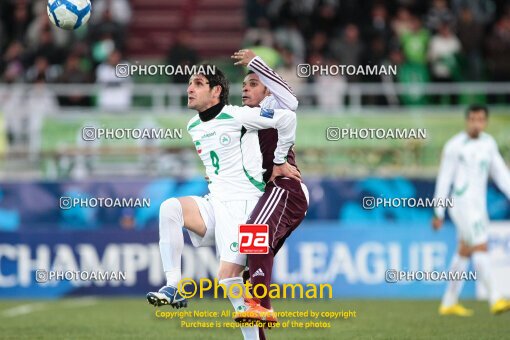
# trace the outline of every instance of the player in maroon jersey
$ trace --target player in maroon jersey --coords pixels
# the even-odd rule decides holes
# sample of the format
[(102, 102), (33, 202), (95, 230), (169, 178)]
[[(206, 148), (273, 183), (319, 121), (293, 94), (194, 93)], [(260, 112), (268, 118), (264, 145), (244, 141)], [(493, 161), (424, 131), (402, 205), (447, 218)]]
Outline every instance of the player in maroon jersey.
[[(267, 129), (258, 131), (261, 150), (263, 158), (263, 167), (266, 171), (263, 178), (266, 183), (265, 191), (252, 212), (247, 224), (267, 224), (269, 228), (269, 254), (248, 254), (248, 263), (250, 280), (253, 285), (263, 284), (269, 292), (274, 257), (286, 239), (299, 225), (304, 218), (308, 207), (308, 190), (302, 182), (286, 176), (295, 177), (300, 172), (296, 164), (294, 146), (289, 150), (286, 163), (275, 167), (273, 163), (273, 156), (278, 138), (277, 130), (273, 129)], [(296, 112), (298, 101), (288, 84), (259, 57), (249, 50), (240, 50), (231, 57), (237, 61), (234, 65), (245, 65), (250, 71), (243, 80), (242, 97), (243, 104), (252, 107), (259, 106), (268, 110), (285, 108)], [(246, 320), (242, 315), (255, 315), (260, 314), (260, 318), (254, 319), (271, 322), (278, 321), (271, 307), (270, 298), (267, 296), (259, 300), (255, 298), (248, 298), (246, 302), (250, 306), (246, 314), (239, 313), (239, 321)], [(256, 295), (262, 296), (264, 290), (259, 287)], [(265, 337), (261, 329), (261, 338)]]

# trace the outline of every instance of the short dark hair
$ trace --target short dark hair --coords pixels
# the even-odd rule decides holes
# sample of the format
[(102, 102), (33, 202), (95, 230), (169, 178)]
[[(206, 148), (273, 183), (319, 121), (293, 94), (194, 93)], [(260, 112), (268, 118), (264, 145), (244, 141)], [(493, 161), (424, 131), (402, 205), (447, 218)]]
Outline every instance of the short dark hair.
[(255, 72), (251, 70), (248, 70), (246, 74), (246, 75), (255, 74)]
[(204, 70), (208, 70), (212, 68), (214, 69), (214, 72), (199, 72), (196, 74), (201, 74), (206, 78), (209, 83), (210, 88), (212, 88), (219, 85), (222, 88), (219, 99), (221, 104), (225, 105), (229, 105), (229, 83), (223, 72), (219, 68), (214, 65), (206, 64), (202, 64), (201, 67)]
[(467, 109), (465, 115), (466, 118), (468, 118), (471, 113), (474, 112), (479, 111), (483, 111), (487, 119), (489, 116), (489, 111), (488, 107), (482, 104), (471, 104)]

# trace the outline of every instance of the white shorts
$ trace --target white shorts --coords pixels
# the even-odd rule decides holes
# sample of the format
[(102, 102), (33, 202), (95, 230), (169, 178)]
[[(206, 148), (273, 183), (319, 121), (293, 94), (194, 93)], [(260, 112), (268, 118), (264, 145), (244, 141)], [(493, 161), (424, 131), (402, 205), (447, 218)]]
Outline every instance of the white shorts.
[(470, 209), (451, 208), (453, 209), (449, 209), (449, 214), (455, 224), (457, 232), (457, 238), (469, 246), (476, 246), (488, 242), (488, 230), (489, 220), (487, 214), (482, 211), (478, 211)]
[(191, 196), (196, 202), (206, 226), (206, 234), (202, 237), (188, 230), (192, 244), (196, 247), (209, 246), (216, 245), (216, 250), (220, 260), (241, 265), (246, 265), (246, 254), (239, 254), (238, 235), (239, 225), (245, 223), (258, 201), (259, 200), (227, 201), (220, 201), (216, 199), (211, 195), (207, 195), (203, 197), (195, 196)]

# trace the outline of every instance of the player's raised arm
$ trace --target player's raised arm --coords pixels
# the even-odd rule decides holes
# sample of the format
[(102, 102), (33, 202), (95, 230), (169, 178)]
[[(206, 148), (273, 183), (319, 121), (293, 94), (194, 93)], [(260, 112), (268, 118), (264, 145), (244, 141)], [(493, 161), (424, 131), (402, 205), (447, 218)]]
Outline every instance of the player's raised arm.
[[(298, 106), (298, 101), (292, 90), (282, 77), (267, 65), (260, 57), (255, 55), (255, 53), (250, 50), (241, 50), (233, 54), (232, 58), (239, 61), (234, 64), (246, 66), (257, 75), (264, 86), (266, 86), (270, 93), (271, 93), (277, 104), (276, 108), (287, 109), (292, 111), (296, 111)], [(260, 104), (263, 108), (263, 103)]]
[(505, 163), (497, 147), (496, 143), (494, 143), (493, 154), (492, 160), (490, 168), (490, 174), (492, 178), (500, 190), (506, 195), (509, 200), (510, 198), (510, 172)]
[(295, 143), (296, 119), (296, 115), (293, 111), (281, 109), (251, 108), (246, 107), (237, 107), (236, 115), (236, 119), (241, 122), (244, 127), (248, 130), (259, 130), (273, 128), (278, 129), (278, 140), (275, 152), (274, 163), (277, 164), (281, 164), (285, 163), (289, 150)]
[[(434, 198), (439, 199), (445, 199), (449, 197), (450, 191), (454, 176), (456, 167), (455, 157), (455, 153), (454, 144), (448, 143), (445, 147), (443, 151), (441, 161), (440, 168), (437, 179), (435, 189), (435, 193)], [(434, 209), (436, 219), (437, 218), (443, 221), (445, 214), (445, 207), (439, 206)]]

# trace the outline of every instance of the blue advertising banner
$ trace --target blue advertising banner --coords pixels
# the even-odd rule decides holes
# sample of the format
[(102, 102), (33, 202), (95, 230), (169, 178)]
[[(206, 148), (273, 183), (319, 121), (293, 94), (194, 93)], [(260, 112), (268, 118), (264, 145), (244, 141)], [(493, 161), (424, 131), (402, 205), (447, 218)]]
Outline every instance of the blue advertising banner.
[[(298, 229), (288, 240), (276, 258), (273, 279), (277, 283), (328, 283), (332, 285), (334, 297), (347, 298), (355, 297), (376, 298), (440, 298), (445, 286), (445, 281), (413, 280), (388, 283), (387, 270), (419, 271), (446, 271), (456, 246), (453, 227), (449, 224), (439, 233), (433, 232), (428, 225), (401, 225), (395, 224), (382, 228), (360, 225), (347, 228), (340, 227), (338, 222), (309, 224)], [(74, 295), (143, 295), (148, 291), (156, 289), (165, 284), (158, 246), (158, 234), (156, 230), (138, 231), (105, 230), (101, 231), (51, 231), (0, 233), (0, 298), (53, 298)], [(187, 239), (183, 255), (183, 277), (198, 279), (205, 277), (214, 278), (218, 265), (214, 248), (193, 248)], [(109, 281), (79, 280), (61, 280), (54, 282), (36, 282), (46, 279), (38, 276), (37, 270), (50, 271), (105, 271), (123, 274)], [(462, 297), (475, 297), (474, 282), (466, 282)], [(507, 259), (510, 250), (505, 249)]]
[[(72, 230), (114, 229), (138, 230), (158, 227), (159, 205), (165, 200), (172, 197), (195, 195), (205, 195), (208, 191), (206, 182), (202, 176), (187, 180), (164, 179), (152, 180), (131, 180), (127, 181), (115, 180), (108, 181), (54, 182), (36, 182), (4, 183), (0, 184), (0, 231), (53, 229)], [(148, 200), (149, 205), (140, 207), (116, 208), (90, 207), (82, 205), (68, 206), (64, 203), (70, 200), (89, 198), (119, 198)]]
[[(192, 195), (205, 195), (208, 191), (207, 184), (202, 176), (187, 180), (165, 179), (149, 180), (145, 179), (124, 181), (119, 180), (99, 181), (81, 181), (0, 183), (0, 231), (56, 229), (65, 230), (87, 230), (110, 229), (139, 230), (158, 228), (159, 205), (168, 198)], [(393, 207), (381, 207), (371, 210), (365, 209), (362, 204), (363, 198), (369, 196), (386, 199), (399, 198), (433, 198), (434, 180), (398, 178), (369, 178), (356, 180), (311, 178), (305, 180), (310, 192), (310, 203), (306, 221), (329, 220), (340, 221), (342, 226), (362, 223), (379, 224), (383, 226), (389, 223), (423, 223), (432, 217), (432, 210), (427, 208)], [(70, 200), (87, 198), (119, 198), (149, 200), (149, 206), (122, 208), (89, 207), (77, 205), (70, 207), (64, 204)], [(491, 219), (496, 220), (510, 219), (510, 204), (504, 195), (491, 185), (488, 189), (488, 208)]]
[[(304, 228), (293, 234), (275, 261), (273, 277), (277, 282), (296, 283), (331, 283), (335, 297), (358, 298), (440, 298), (444, 290), (446, 281), (420, 280), (418, 274), (415, 280), (403, 280), (397, 281), (391, 272), (405, 271), (414, 274), (447, 271), (456, 246), (454, 229), (450, 224), (440, 232), (434, 232), (429, 225), (401, 224), (390, 224), (385, 227), (376, 227), (365, 225), (360, 225), (347, 228), (334, 228), (336, 223), (315, 223), (309, 228)], [(474, 297), (474, 282), (468, 282), (463, 291), (463, 297)]]

